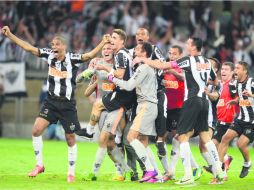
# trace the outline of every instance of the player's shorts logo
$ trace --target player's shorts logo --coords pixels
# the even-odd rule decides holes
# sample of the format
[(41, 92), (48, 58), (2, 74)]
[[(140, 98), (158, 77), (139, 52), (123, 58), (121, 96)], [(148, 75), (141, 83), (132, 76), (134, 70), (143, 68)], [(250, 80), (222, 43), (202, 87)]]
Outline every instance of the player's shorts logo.
[(48, 109), (44, 109), (44, 114), (48, 114)]
[(74, 131), (75, 127), (76, 126), (72, 123), (71, 122), (70, 129), (72, 131)]

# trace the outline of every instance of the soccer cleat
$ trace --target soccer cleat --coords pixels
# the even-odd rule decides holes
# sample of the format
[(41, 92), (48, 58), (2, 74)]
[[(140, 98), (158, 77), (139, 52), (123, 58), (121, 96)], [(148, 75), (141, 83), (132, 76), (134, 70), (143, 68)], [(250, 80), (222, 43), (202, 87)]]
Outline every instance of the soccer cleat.
[(134, 171), (129, 171), (124, 173), (124, 177), (125, 181), (131, 181), (131, 179), (134, 173), (132, 172)]
[(87, 133), (87, 129), (86, 128), (82, 128), (82, 129), (75, 131), (75, 134), (81, 137), (89, 140), (93, 139), (94, 134), (89, 134)]
[(157, 171), (153, 170), (155, 171), (146, 171), (145, 175), (142, 177), (143, 178), (138, 181), (141, 183), (147, 181), (152, 178), (158, 175)]
[(223, 183), (224, 177), (225, 177), (225, 173), (221, 170), (219, 173), (219, 174), (216, 175), (216, 177), (217, 181)]
[(175, 176), (168, 173), (165, 173), (162, 179), (163, 179), (164, 182), (171, 180), (174, 180), (172, 181), (176, 180)]
[(208, 183), (212, 185), (223, 184), (223, 182), (218, 180), (217, 178), (212, 178), (212, 180)]
[(146, 183), (154, 183), (158, 182), (158, 179), (155, 177), (153, 177), (148, 180), (144, 182)]
[(175, 184), (180, 185), (184, 185), (193, 184), (194, 182), (194, 180), (192, 176), (191, 178), (185, 179), (183, 178), (177, 182), (175, 182)]
[(136, 172), (132, 175), (131, 180), (132, 181), (138, 181), (139, 177), (138, 178), (138, 173)]
[(36, 165), (34, 169), (30, 172), (28, 174), (29, 177), (35, 177), (39, 174), (44, 172), (45, 171), (45, 167), (43, 166)]
[(213, 174), (212, 169), (212, 165), (208, 165), (210, 166), (203, 166), (203, 169), (207, 172)]
[(229, 169), (230, 163), (232, 162), (233, 158), (232, 156), (228, 156), (228, 158), (224, 163), (224, 170), (227, 172)]
[(85, 178), (84, 176), (84, 180), (87, 181), (96, 181), (97, 179), (97, 178), (94, 173), (89, 173)]
[(246, 177), (248, 175), (249, 171), (250, 167), (251, 169), (251, 164), (249, 167), (243, 166), (239, 177), (242, 178)]
[(75, 181), (75, 177), (72, 175), (68, 175), (67, 178), (67, 182), (69, 183), (73, 183)]
[(114, 181), (124, 181), (125, 180), (124, 176), (117, 174), (115, 174), (112, 179)]
[(193, 173), (194, 181), (196, 181), (196, 180), (200, 179), (200, 178), (203, 173), (203, 172), (202, 168), (198, 167), (198, 168), (193, 169)]

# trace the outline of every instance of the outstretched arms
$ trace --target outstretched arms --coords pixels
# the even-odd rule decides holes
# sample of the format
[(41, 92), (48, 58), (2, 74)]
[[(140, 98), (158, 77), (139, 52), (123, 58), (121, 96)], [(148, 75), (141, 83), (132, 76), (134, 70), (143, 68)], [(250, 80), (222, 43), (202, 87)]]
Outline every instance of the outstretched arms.
[(35, 47), (29, 43), (25, 41), (24, 41), (13, 34), (10, 30), (8, 26), (4, 26), (1, 30), (3, 34), (7, 37), (13, 42), (15, 43), (26, 51), (27, 51), (37, 56), (39, 56), (39, 52), (38, 48)]

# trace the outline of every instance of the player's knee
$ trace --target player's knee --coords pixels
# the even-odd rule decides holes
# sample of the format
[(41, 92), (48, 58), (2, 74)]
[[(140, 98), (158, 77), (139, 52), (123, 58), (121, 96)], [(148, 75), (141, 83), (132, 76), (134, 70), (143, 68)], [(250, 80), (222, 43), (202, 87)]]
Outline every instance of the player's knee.
[(225, 144), (229, 144), (229, 143), (232, 139), (230, 136), (226, 135), (225, 134), (222, 138), (221, 143)]
[(246, 144), (238, 140), (237, 143), (237, 147), (240, 149), (244, 149), (246, 146)]
[(129, 132), (127, 136), (127, 139), (130, 144), (134, 139), (135, 139), (133, 135), (131, 135), (133, 134)]
[(42, 132), (38, 127), (34, 126), (33, 127), (32, 132), (32, 136), (37, 137), (41, 135), (42, 133)]
[(74, 146), (75, 144), (75, 135), (73, 134), (66, 134), (65, 137), (66, 137), (66, 141), (69, 147), (70, 146)]

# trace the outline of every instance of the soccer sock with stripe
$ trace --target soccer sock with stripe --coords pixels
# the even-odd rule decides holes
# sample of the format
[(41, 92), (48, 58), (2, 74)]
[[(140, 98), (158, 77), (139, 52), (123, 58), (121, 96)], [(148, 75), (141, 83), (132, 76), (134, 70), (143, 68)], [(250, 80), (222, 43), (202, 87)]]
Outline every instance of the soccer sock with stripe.
[(93, 167), (93, 172), (95, 175), (96, 176), (97, 176), (101, 165), (104, 159), (107, 152), (107, 150), (108, 149), (104, 148), (99, 147), (97, 150), (95, 158), (95, 161)]
[(140, 160), (143, 162), (146, 168), (146, 171), (153, 171), (154, 169), (151, 163), (147, 152), (145, 147), (139, 140), (135, 139), (129, 144), (132, 146)]
[(182, 142), (184, 143), (180, 143), (180, 154), (184, 168), (184, 179), (187, 179), (192, 178), (193, 174), (192, 176), (191, 160), (190, 155), (191, 157), (191, 152), (189, 142)]
[(172, 140), (172, 148), (170, 157), (169, 168), (170, 175), (171, 175), (175, 176), (176, 166), (177, 162), (179, 158), (180, 150), (180, 146), (179, 141), (177, 141), (174, 137)]
[(74, 176), (75, 174), (75, 169), (77, 157), (77, 146), (75, 143), (75, 145), (71, 147), (69, 145), (68, 148), (68, 163), (69, 161), (68, 170), (68, 175), (70, 175)]
[(43, 146), (42, 136), (37, 136), (39, 137), (32, 136), (32, 142), (33, 146), (36, 159), (36, 165), (43, 166), (42, 150)]

